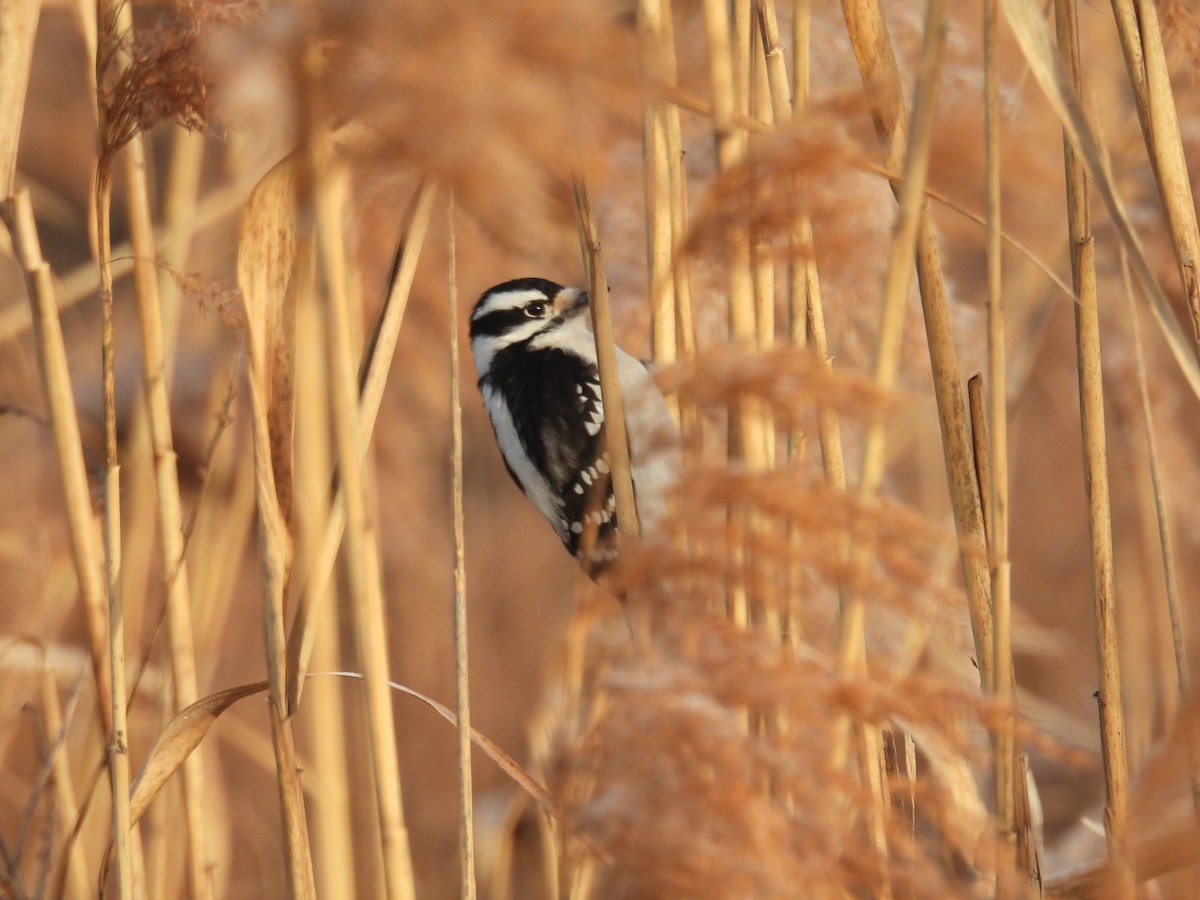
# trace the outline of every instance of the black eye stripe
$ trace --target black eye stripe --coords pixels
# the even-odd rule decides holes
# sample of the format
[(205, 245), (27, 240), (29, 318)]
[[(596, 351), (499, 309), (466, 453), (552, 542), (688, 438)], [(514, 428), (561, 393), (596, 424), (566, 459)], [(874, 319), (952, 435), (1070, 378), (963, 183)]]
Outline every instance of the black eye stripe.
[(529, 321), (522, 307), (495, 311), (470, 322), (470, 334), (472, 338), (480, 336), (497, 336), (505, 333)]

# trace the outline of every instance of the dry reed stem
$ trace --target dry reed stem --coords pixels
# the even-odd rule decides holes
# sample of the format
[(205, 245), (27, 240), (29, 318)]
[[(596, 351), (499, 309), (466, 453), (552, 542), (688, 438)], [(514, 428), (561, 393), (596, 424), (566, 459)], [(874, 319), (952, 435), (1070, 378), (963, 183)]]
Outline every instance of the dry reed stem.
[[(146, 172), (145, 149), (142, 136), (137, 134), (125, 148), (125, 173), (132, 242), (135, 256), (134, 281), (141, 330), (143, 387), (145, 394), (158, 505), (160, 563), (166, 600), (167, 648), (172, 667), (173, 711), (183, 710), (198, 698), (191, 605), (184, 553), (182, 518), (176, 455), (173, 449), (160, 302)], [(204, 779), (201, 755), (192, 753), (183, 767), (183, 802), (187, 856), (188, 892), (195, 899), (211, 896), (208, 855), (205, 844)]]
[[(787, 289), (788, 335), (793, 347), (811, 346), (826, 371), (832, 370), (824, 322), (824, 314), (810, 217), (805, 210), (789, 238), (788, 285)], [(798, 110), (803, 110), (808, 103), (810, 91), (811, 12), (808, 0), (795, 1), (792, 8), (794, 69), (789, 89), (774, 0), (759, 0), (757, 5), (775, 118), (779, 121), (790, 121)], [(826, 483), (836, 490), (845, 490), (845, 467), (838, 414), (828, 404), (820, 403), (817, 409), (817, 431)], [(797, 565), (790, 572), (790, 601), (785, 611), (783, 627), (793, 649), (800, 649), (801, 637), (797, 612), (804, 575)], [(788, 453), (793, 459), (803, 453), (804, 432), (794, 426), (788, 434)], [(798, 544), (804, 538), (792, 523), (788, 525), (794, 531), (793, 540)], [(839, 584), (839, 604), (845, 603), (843, 587)], [(847, 547), (839, 551), (844, 557)]]
[[(1087, 174), (1070, 140), (1064, 136), (1064, 158), (1073, 282), (1078, 299), (1075, 311), (1081, 425), (1092, 562), (1092, 582), (1099, 689), (1098, 696), (1105, 789), (1105, 831), (1117, 895), (1127, 898), (1133, 896), (1134, 882), (1129, 847), (1128, 773), (1122, 704), (1113, 569), (1113, 548), (1103, 404), (1102, 367), (1095, 265), (1095, 243), (1091, 225)], [(1055, 0), (1057, 32), (1063, 63), (1077, 96), (1082, 92), (1079, 37), (1075, 0)]]
[(1200, 263), (1200, 234), (1183, 145), (1155, 3), (1144, 0), (1112, 0), (1114, 16), (1144, 138), (1166, 217), (1181, 278), (1181, 286), (1192, 316), (1195, 337), (1200, 342), (1200, 283), (1197, 268)]
[(13, 196), (15, 187), (16, 165), (35, 39), (41, 8), (41, 0), (25, 0), (25, 2), (7, 3), (0, 21), (0, 198), (7, 199)]
[[(134, 275), (142, 349), (142, 369), (157, 498), (162, 577), (167, 600), (168, 653), (171, 661), (174, 710), (189, 706), (197, 697), (194, 645), (186, 569), (183, 557), (183, 536), (176, 459), (172, 444), (169, 403), (166, 387), (162, 325), (143, 138), (136, 130), (141, 123), (125, 116), (122, 101), (136, 102), (135, 91), (145, 88), (139, 83), (122, 84), (133, 71), (134, 62), (115, 35), (127, 39), (133, 28), (132, 10), (128, 4), (118, 4), (97, 15), (105, 21), (103, 52), (97, 52), (97, 82), (109, 88), (100, 106), (101, 157), (97, 182), (107, 194), (112, 154), (125, 143), (125, 176), (132, 246), (135, 258)], [(183, 767), (183, 793), (189, 893), (194, 899), (211, 895), (204, 838), (203, 775), (201, 756), (191, 755)], [(109, 223), (100, 219), (99, 253), (104, 260), (110, 257)], [(106, 446), (109, 438), (115, 463), (115, 421), (106, 423)], [(111, 277), (105, 300), (111, 305)], [(110, 495), (110, 503), (120, 499)]]
[[(817, 358), (824, 369), (831, 374), (833, 366), (825, 327), (824, 308), (815, 257), (811, 252), (804, 252), (798, 263), (804, 269), (804, 297), (802, 303), (797, 295), (790, 297), (793, 341), (801, 345), (810, 343)], [(826, 482), (829, 487), (840, 491), (846, 488), (845, 465), (839, 415), (829, 403), (821, 403), (817, 410), (818, 433)], [(794, 73), (793, 103), (798, 111), (806, 106), (809, 94), (810, 22), (809, 0), (798, 0), (793, 13), (795, 66)], [(800, 222), (799, 246), (809, 251), (813, 249), (813, 234), (810, 219), (805, 215)], [(773, 42), (771, 36), (778, 30), (770, 26), (772, 4), (764, 3), (764, 26), (767, 30), (768, 44)], [(796, 321), (801, 305), (803, 309), (803, 317)]]
[[(1008, 398), (1006, 371), (1007, 348), (1003, 285), (999, 86), (997, 56), (998, 0), (985, 0), (983, 13), (985, 217), (985, 276), (987, 292), (987, 395), (988, 403), (986, 456), (989, 464), (987, 477), (977, 466), (981, 504), (987, 497), (984, 521), (990, 556), (993, 635), (993, 675), (990, 691), (1002, 701), (1012, 698), (1014, 717), (1008, 717), (993, 733), (993, 770), (995, 813), (998, 821), (1000, 857), (995, 868), (997, 900), (1008, 900), (1018, 893), (1013, 881), (1029, 822), (1022, 822), (1016, 793), (1025, 783), (1018, 785), (1016, 772), (1017, 754), (1014, 735), (1016, 694), (1012, 652), (1011, 565), (1009, 558)], [(1028, 859), (1022, 868), (1029, 873)]]
[(40, 368), (64, 497), (71, 551), (87, 630), (94, 677), (99, 699), (98, 710), (104, 735), (111, 734), (110, 675), (107, 648), (107, 604), (101, 548), (98, 537), (66, 350), (55, 301), (53, 278), (47, 263), (42, 257), (28, 191), (24, 190), (0, 205), (0, 209), (14, 243), (15, 250), (25, 276)]
[[(313, 780), (305, 782), (312, 800), (310, 819), (317, 897), (359, 896), (368, 891), (369, 873), (351, 864), (357, 842), (371, 840), (368, 830), (354, 820), (350, 799), (358, 782), (348, 760), (350, 741), (330, 739), (330, 725), (345, 726), (345, 689), (339, 682), (326, 682), (305, 695), (305, 714), (294, 720), (307, 736)], [(297, 559), (308, 562), (316, 551), (329, 518), (332, 463), (328, 437), (329, 397), (325, 347), (324, 311), (315, 294), (300, 299), (296, 312), (296, 357), (307, 361), (296, 370), (296, 408)], [(342, 606), (333, 585), (329, 601), (320, 603), (312, 612), (312, 665), (321, 671), (341, 669)], [(291, 677), (297, 677), (289, 671), (288, 690), (293, 695)], [(289, 643), (289, 666), (293, 648)]]
[[(719, 171), (729, 172), (742, 162), (747, 148), (747, 134), (735, 122), (748, 118), (740, 85), (741, 61), (738, 50), (750, 51), (748, 44), (744, 47), (734, 45), (728, 5), (720, 0), (705, 0), (702, 9), (707, 46), (710, 87), (712, 94), (711, 114)], [(751, 264), (750, 234), (744, 223), (732, 222), (723, 235), (728, 285), (727, 310), (729, 341), (753, 347), (757, 340), (756, 312)], [(727, 453), (731, 461), (737, 460), (755, 469), (763, 468), (766, 448), (760, 443), (760, 419), (756, 414), (754, 403), (738, 400), (728, 406)], [(735, 575), (727, 586), (726, 615), (739, 628), (749, 625), (749, 598), (744, 581)], [(729, 514), (731, 525), (728, 549), (736, 572), (740, 572), (745, 562), (744, 543), (750, 524), (736, 507), (730, 507)]]
[[(687, 359), (694, 355), (696, 347), (696, 328), (692, 294), (690, 257), (681, 251), (688, 229), (687, 181), (684, 164), (680, 107), (670, 102), (666, 107), (665, 154), (668, 168), (670, 200), (670, 224), (672, 235), (672, 282), (676, 315), (675, 332), (677, 343), (675, 359)], [(658, 0), (663, 9), (660, 19), (659, 42), (657, 52), (661, 54), (663, 82), (667, 88), (675, 88), (678, 80), (674, 22), (670, 0)], [(679, 409), (682, 428), (686, 433), (694, 419), (694, 411), (689, 408), (684, 398), (679, 398)]]
[[(926, 94), (925, 133), (917, 132), (904, 159), (904, 175), (900, 182), (906, 198), (901, 204), (893, 231), (887, 280), (877, 336), (874, 374), (877, 387), (885, 392), (895, 386), (899, 365), (903, 323), (917, 223), (916, 211), (920, 202), (927, 163), (919, 158), (928, 154), (932, 94)], [(898, 79), (880, 11), (870, 3), (848, 0), (842, 4), (847, 27), (866, 85), (875, 87), (877, 66), (889, 67)], [(849, 675), (866, 672), (866, 602), (860, 591), (844, 591), (839, 612), (837, 663), (839, 671)], [(865, 437), (858, 490), (863, 497), (873, 497), (879, 490), (886, 463), (886, 421), (878, 414), (870, 420)], [(900, 168), (905, 132), (899, 108), (887, 110), (894, 133), (886, 146), (888, 168)], [(835, 768), (841, 768), (847, 756), (851, 722), (844, 716), (840, 717), (830, 760)], [(877, 735), (869, 748), (860, 747), (864, 775), (872, 775), (878, 771), (875, 760), (882, 748)], [(937, 83), (929, 78), (937, 70), (927, 71), (922, 67), (923, 83), (930, 92)], [(860, 559), (867, 549), (856, 546), (850, 551)], [(936, 50), (935, 41), (927, 40), (926, 52)], [(877, 805), (883, 802), (881, 787), (875, 793)], [(877, 128), (882, 128), (881, 113), (876, 113)]]
[[(775, 343), (775, 264), (769, 235), (753, 227), (750, 232), (751, 276), (753, 288), (755, 330), (755, 345), (761, 349), (770, 349)], [(766, 57), (767, 51), (762, 27), (752, 27), (746, 49), (750, 56), (750, 113), (774, 129), (775, 125), (774, 110)], [(768, 468), (775, 464), (776, 443), (775, 426), (768, 409), (758, 410), (762, 465)], [(745, 0), (746, 17), (750, 19), (750, 7), (753, 0)]]
[[(702, 7), (708, 49), (713, 125), (720, 171), (727, 172), (742, 162), (746, 152), (747, 134), (741, 123), (748, 119), (748, 85), (743, 87), (743, 79), (748, 79), (748, 64), (742, 59), (752, 51), (748, 39), (742, 44), (732, 43), (739, 31), (741, 0), (734, 4), (735, 27), (731, 29), (729, 12), (720, 0), (705, 0)], [(733, 222), (726, 232), (725, 251), (728, 276), (728, 327), (731, 341), (753, 347), (759, 339), (751, 251), (751, 235), (744, 225)], [(730, 456), (755, 469), (764, 468), (767, 459), (768, 427), (755, 403), (733, 405), (730, 411), (729, 440)], [(731, 612), (738, 621), (746, 621), (744, 593), (734, 584), (731, 599)]]
[[(676, 360), (678, 348), (673, 256), (676, 237), (672, 222), (670, 103), (655, 98), (648, 102), (643, 113), (643, 152), (645, 212), (651, 317), (651, 346), (654, 361), (662, 366)], [(666, 26), (664, 19), (670, 16), (669, 3), (664, 0), (639, 0), (637, 13), (644, 68), (649, 78), (660, 83), (670, 83), (674, 76), (662, 50)], [(673, 409), (677, 413), (677, 398), (667, 398)]]
[(637, 516), (630, 465), (623, 400), (617, 374), (617, 363), (612, 320), (603, 252), (595, 210), (587, 183), (582, 175), (576, 175), (573, 184), (577, 227), (588, 286), (603, 406), (605, 413), (604, 431), (619, 530), (626, 537), (637, 537), (640, 528)]
[(1063, 127), (1067, 139), (1078, 155), (1092, 180), (1092, 185), (1103, 201), (1119, 239), (1126, 247), (1138, 285), (1147, 299), (1174, 358), (1193, 392), (1200, 397), (1200, 369), (1190, 340), (1184, 336), (1170, 304), (1155, 278), (1113, 182), (1106, 174), (1098, 140), (1088, 124), (1077, 95), (1057, 53), (1037, 0), (1002, 0), (1005, 14), (1029, 67)]
[[(388, 290), (360, 366), (360, 389), (358, 438), (365, 453), (373, 433), (411, 291), (416, 268), (432, 216), (437, 189), (431, 181), (425, 181), (417, 188), (408, 217), (402, 227)], [(297, 710), (316, 635), (310, 619), (327, 592), (346, 521), (344, 488), (339, 480), (334, 493), (321, 540), (309, 564), (289, 633), (288, 650), (288, 711), (292, 716)]]
[[(109, 764), (112, 799), (113, 846), (117, 893), (120, 900), (131, 900), (135, 891), (128, 797), (129, 787), (128, 728), (126, 702), (124, 608), (120, 590), (121, 559), (120, 484), (116, 421), (115, 376), (115, 349), (112, 278), (109, 267), (111, 240), (111, 174), (104, 165), (97, 170), (94, 186), (94, 200), (97, 229), (97, 259), (100, 272), (102, 318), (101, 327), (101, 353), (104, 417), (105, 468), (103, 486), (103, 508), (106, 586), (108, 598), (108, 653), (110, 672), (111, 729), (109, 739)], [(100, 110), (101, 128), (105, 114)]]
[(162, 307), (164, 360), (168, 361), (164, 373), (169, 385), (178, 337), (180, 288), (171, 271), (186, 271), (195, 229), (187, 227), (197, 216), (201, 177), (205, 156), (205, 135), (176, 125), (172, 130), (170, 154), (162, 203), (162, 226), (154, 232), (153, 240), (162, 269), (159, 274), (159, 291)]
[(385, 891), (390, 900), (403, 900), (415, 895), (408, 835), (404, 820), (392, 698), (388, 690), (387, 625), (380, 571), (378, 540), (366, 495), (365, 448), (361, 433), (362, 417), (357, 386), (342, 218), (346, 188), (344, 171), (334, 162), (330, 135), (316, 135), (312, 153), (318, 253), (326, 301), (332, 415), (339, 474), (344, 490), (346, 517), (344, 554), (349, 577), (351, 620), (364, 676), (362, 699), (368, 731), (368, 746), (373, 775), (373, 791), (380, 832)]
[(454, 636), (459, 797), (459, 858), (462, 900), (474, 900), (476, 893), (472, 774), (465, 545), (465, 531), (463, 509), (463, 440), (458, 315), (457, 266), (454, 195), (451, 190), (447, 196), (447, 292), (450, 356), (450, 397), (452, 444), (452, 472), (451, 481), (453, 537), (454, 542), (452, 623)]
[[(916, 159), (927, 154), (908, 151), (904, 156), (904, 176), (893, 188), (900, 199), (901, 216), (906, 208), (916, 207), (916, 259), (948, 480), (955, 522), (963, 547), (961, 560), (982, 685), (990, 684), (992, 645), (990, 622), (990, 577), (986, 560), (969, 548), (985, 546), (981, 506), (973, 466), (965, 405), (949, 321), (949, 314), (935, 231), (924, 196), (924, 170), (927, 164)], [(843, 0), (843, 10), (863, 79), (888, 170), (897, 171), (906, 140), (903, 98), (895, 59), (880, 8), (875, 0)], [(907, 280), (897, 248), (899, 229), (893, 244), (886, 305), (880, 329), (875, 371), (883, 388), (894, 384), (905, 295), (899, 289)], [(917, 91), (912, 112), (914, 130), (932, 128), (932, 95), (943, 36), (931, 31), (927, 22)], [(868, 431), (859, 490), (874, 491), (883, 471), (883, 437), (879, 425)], [(919, 141), (914, 136), (911, 146), (928, 148), (929, 134)], [(910, 187), (911, 178), (921, 176), (919, 187)]]
[(308, 833), (291, 723), (286, 716), (286, 700), (284, 656), (283, 598), (288, 575), (289, 539), (274, 490), (274, 478), (271, 468), (266, 403), (253, 372), (249, 378), (252, 419), (255, 495), (257, 507), (261, 581), (260, 585), (269, 686), (268, 714), (271, 726), (284, 837), (284, 847), (289, 895), (293, 898), (315, 898)]

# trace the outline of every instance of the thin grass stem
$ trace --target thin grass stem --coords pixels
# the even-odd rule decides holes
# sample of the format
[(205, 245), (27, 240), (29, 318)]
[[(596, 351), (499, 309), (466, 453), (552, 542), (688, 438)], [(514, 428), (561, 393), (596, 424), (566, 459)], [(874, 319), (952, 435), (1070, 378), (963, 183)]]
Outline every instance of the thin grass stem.
[(454, 195), (451, 191), (447, 197), (447, 286), (450, 356), (450, 396), (452, 447), (452, 514), (454, 549), (453, 627), (455, 654), (457, 756), (459, 787), (459, 835), (460, 899), (474, 900), (476, 893), (470, 711), (465, 533), (463, 506), (463, 448), (461, 370), (459, 357), (457, 263)]
[[(1105, 788), (1105, 830), (1115, 896), (1133, 897), (1134, 873), (1129, 847), (1128, 769), (1122, 704), (1113, 562), (1113, 545), (1105, 431), (1098, 302), (1095, 263), (1095, 239), (1092, 232), (1087, 173), (1074, 145), (1064, 136), (1064, 159), (1073, 282), (1078, 299), (1075, 311), (1078, 378), (1091, 560), (1093, 609), (1099, 683), (1098, 699)], [(1055, 16), (1060, 53), (1076, 96), (1082, 92), (1082, 79), (1076, 3), (1072, 0), (1055, 0)]]

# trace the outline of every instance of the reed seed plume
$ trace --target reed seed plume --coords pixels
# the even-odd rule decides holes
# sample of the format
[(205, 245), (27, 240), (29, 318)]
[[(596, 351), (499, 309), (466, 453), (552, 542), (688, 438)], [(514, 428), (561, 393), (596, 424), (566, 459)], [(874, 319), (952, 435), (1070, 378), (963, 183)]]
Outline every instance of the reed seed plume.
[[(205, 128), (211, 115), (210, 95), (214, 77), (203, 61), (200, 44), (203, 13), (223, 4), (179, 3), (134, 3), (137, 9), (148, 7), (159, 12), (149, 28), (140, 28), (132, 38), (118, 27), (117, 6), (109, 7), (100, 29), (97, 67), (98, 77), (98, 99), (103, 127), (100, 139), (100, 160), (107, 163), (137, 133), (146, 133), (163, 122), (174, 122), (190, 131)], [(122, 64), (117, 59), (128, 57)]]
[(852, 176), (865, 169), (873, 155), (850, 134), (846, 122), (864, 114), (860, 96), (837, 97), (806, 110), (804, 115), (765, 133), (752, 133), (746, 158), (715, 178), (703, 196), (691, 224), (685, 250), (701, 257), (714, 251), (731, 227), (749, 228), (757, 241), (770, 245), (778, 254), (812, 254), (812, 246), (794, 240), (804, 217), (817, 224), (831, 251), (851, 246), (854, 238), (844, 219), (846, 187)]

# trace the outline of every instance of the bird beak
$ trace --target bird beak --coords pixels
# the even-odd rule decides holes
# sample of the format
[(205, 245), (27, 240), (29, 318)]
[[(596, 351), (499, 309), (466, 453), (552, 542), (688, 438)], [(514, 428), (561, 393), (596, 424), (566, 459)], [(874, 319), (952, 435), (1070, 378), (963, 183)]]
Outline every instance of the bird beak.
[(585, 291), (572, 287), (567, 287), (560, 291), (554, 299), (554, 306), (556, 314), (566, 319), (571, 318), (587, 308), (589, 300), (588, 295)]

